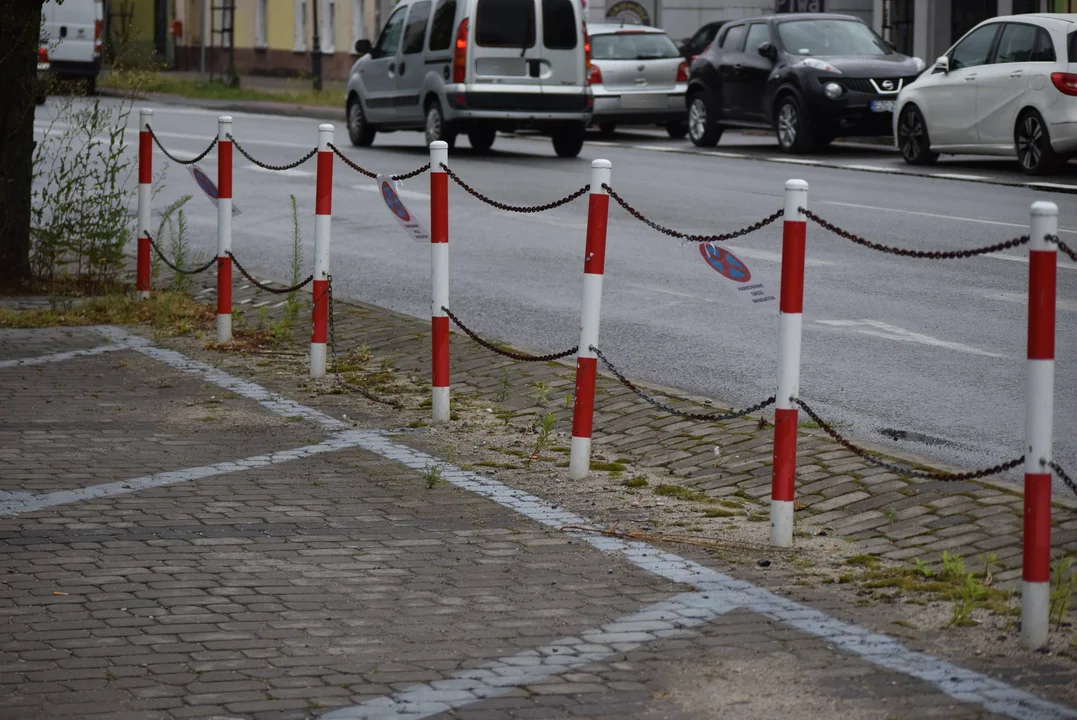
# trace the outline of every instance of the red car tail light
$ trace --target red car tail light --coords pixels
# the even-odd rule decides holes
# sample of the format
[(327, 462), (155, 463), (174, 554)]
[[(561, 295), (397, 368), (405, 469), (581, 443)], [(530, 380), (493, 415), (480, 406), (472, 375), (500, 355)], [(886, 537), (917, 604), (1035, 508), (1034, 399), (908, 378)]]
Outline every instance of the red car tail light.
[(469, 22), (468, 18), (464, 18), (458, 26), (454, 47), (453, 62), (453, 72), (452, 77), (454, 83), (462, 83), (466, 82), (468, 36)]
[(1073, 96), (1077, 97), (1077, 74), (1056, 72), (1051, 75), (1052, 84), (1062, 93), (1069, 96)]

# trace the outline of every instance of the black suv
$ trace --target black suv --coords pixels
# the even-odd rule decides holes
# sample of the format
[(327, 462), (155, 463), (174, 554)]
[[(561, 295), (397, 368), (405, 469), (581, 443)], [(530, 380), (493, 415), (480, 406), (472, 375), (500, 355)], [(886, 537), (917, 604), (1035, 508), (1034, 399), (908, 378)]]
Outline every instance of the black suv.
[(726, 127), (774, 128), (783, 151), (798, 153), (823, 148), (839, 136), (891, 135), (893, 103), (904, 85), (913, 81), (924, 69), (923, 61), (897, 53), (857, 17), (832, 14), (788, 14), (726, 24), (715, 42), (692, 63), (686, 100), (689, 112), (689, 133), (694, 145), (714, 147)]

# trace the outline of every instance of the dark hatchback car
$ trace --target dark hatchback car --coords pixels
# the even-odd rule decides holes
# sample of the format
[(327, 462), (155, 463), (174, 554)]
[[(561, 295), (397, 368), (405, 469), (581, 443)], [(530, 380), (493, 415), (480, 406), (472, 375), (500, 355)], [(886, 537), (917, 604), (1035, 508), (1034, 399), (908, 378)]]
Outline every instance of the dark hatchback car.
[(686, 39), (679, 45), (679, 49), (682, 55), (687, 61), (691, 62), (709, 46), (726, 21), (715, 21), (704, 25), (697, 30), (691, 37)]
[(767, 128), (775, 130), (782, 149), (796, 154), (826, 147), (836, 137), (888, 135), (892, 132), (892, 113), (897, 96), (904, 85), (912, 82), (925, 69), (923, 61), (897, 53), (857, 17), (832, 14), (789, 14), (726, 24), (715, 42), (692, 63), (686, 101), (689, 112), (689, 136), (697, 146), (715, 146), (725, 127)]

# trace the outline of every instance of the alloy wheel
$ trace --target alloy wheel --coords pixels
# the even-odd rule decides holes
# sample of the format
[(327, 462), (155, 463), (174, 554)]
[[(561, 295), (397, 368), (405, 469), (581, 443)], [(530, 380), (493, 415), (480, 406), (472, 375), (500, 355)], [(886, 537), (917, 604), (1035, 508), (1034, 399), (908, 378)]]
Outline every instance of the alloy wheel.
[(1023, 168), (1027, 171), (1033, 171), (1041, 162), (1043, 155), (1043, 143), (1045, 135), (1043, 127), (1039, 117), (1030, 114), (1023, 119), (1017, 135), (1017, 147), (1019, 160)]
[(705, 103), (702, 97), (696, 97), (691, 104), (689, 112), (689, 129), (693, 140), (698, 141), (706, 133), (707, 125), (707, 111)]
[(442, 119), (440, 109), (436, 104), (430, 107), (427, 112), (425, 132), (427, 144), (442, 139), (443, 128), (442, 127)]
[(908, 111), (902, 117), (899, 129), (902, 152), (906, 159), (916, 159), (920, 157), (924, 148), (924, 137), (925, 133), (923, 121), (918, 112)]
[(799, 120), (796, 109), (790, 102), (786, 102), (780, 108), (777, 125), (779, 140), (784, 148), (792, 148), (796, 143), (798, 137), (799, 127)]
[(363, 123), (364, 119), (362, 114), (362, 110), (358, 101), (353, 101), (349, 107), (348, 116), (348, 127), (352, 138), (358, 138), (362, 134), (363, 128)]

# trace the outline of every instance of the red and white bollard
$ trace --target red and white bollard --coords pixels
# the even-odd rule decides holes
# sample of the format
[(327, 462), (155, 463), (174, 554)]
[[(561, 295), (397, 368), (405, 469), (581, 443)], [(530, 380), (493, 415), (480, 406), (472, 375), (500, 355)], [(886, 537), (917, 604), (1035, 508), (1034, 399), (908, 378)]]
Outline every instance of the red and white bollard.
[(228, 137), (232, 129), (232, 116), (221, 116), (218, 120), (218, 177), (217, 188), (218, 192), (217, 205), (218, 214), (217, 291), (217, 343), (228, 343), (232, 341), (232, 262), (228, 254), (231, 250), (232, 244), (231, 224), (232, 218), (232, 142)]
[(442, 169), (441, 164), (448, 165), (448, 144), (443, 141), (433, 141), (430, 146), (432, 297), (431, 323), (432, 335), (432, 422), (445, 424), (450, 418), (450, 351), (449, 320), (443, 308), (449, 307), (449, 271), (448, 218), (448, 174)]
[(802, 180), (793, 179), (786, 182), (783, 234), (778, 350), (779, 358), (778, 386), (775, 407), (770, 524), (770, 544), (777, 547), (791, 547), (793, 534), (798, 410), (793, 400), (799, 396), (806, 233), (806, 217), (800, 210), (807, 207), (808, 183)]
[(318, 140), (314, 244), (315, 244), (311, 346), (310, 351), (310, 377), (324, 377), (326, 371), (327, 347), (329, 316), (329, 278), (330, 232), (332, 212), (333, 154), (331, 147), (334, 136), (334, 126), (330, 124), (320, 124), (318, 130)]
[(584, 479), (589, 472), (597, 364), (597, 355), (589, 348), (598, 347), (609, 199), (608, 192), (602, 187), (611, 183), (611, 164), (608, 160), (598, 159), (592, 162), (584, 267), (583, 299), (581, 317), (581, 332), (577, 358), (575, 393), (569, 473), (572, 479)]
[(152, 138), (149, 130), (149, 126), (153, 113), (153, 109), (139, 109), (139, 136), (136, 243), (137, 250), (136, 273), (136, 287), (138, 300), (149, 299), (151, 284), (151, 249), (149, 237), (151, 217), (152, 187)]
[(1031, 208), (1026, 397), (1022, 612), (1022, 641), (1027, 648), (1037, 649), (1046, 645), (1048, 638), (1050, 598), (1051, 511), (1052, 472), (1048, 465), (1052, 458), (1056, 280), (1057, 247), (1044, 238), (1058, 234), (1058, 207), (1052, 202), (1035, 202)]

